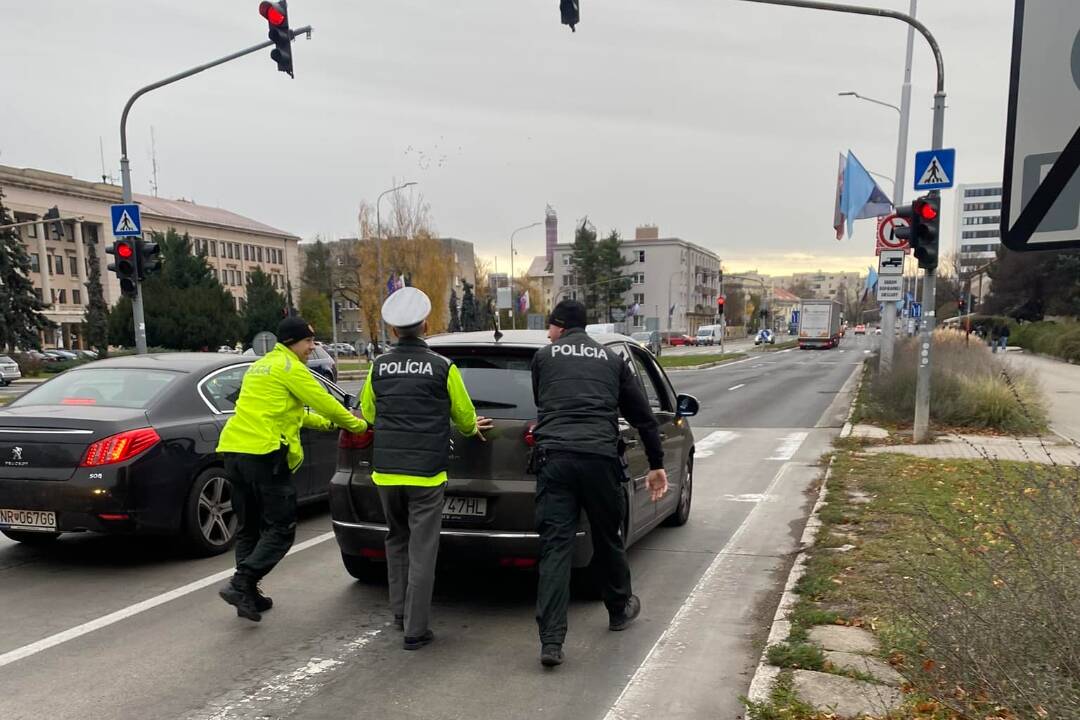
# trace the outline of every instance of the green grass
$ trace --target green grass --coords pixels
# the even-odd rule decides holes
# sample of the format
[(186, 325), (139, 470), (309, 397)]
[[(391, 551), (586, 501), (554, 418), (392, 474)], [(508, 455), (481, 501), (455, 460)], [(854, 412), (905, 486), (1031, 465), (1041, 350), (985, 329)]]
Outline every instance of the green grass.
[(798, 347), (798, 339), (794, 340), (790, 340), (771, 345), (766, 346), (762, 349), (766, 352), (774, 352), (787, 349), (792, 349)]
[(769, 663), (777, 667), (814, 670), (818, 671), (822, 670), (825, 664), (825, 657), (822, 649), (815, 645), (807, 642), (787, 642), (771, 646), (767, 649), (767, 658)]
[(352, 360), (343, 360), (337, 363), (339, 372), (352, 371), (356, 371), (366, 369), (367, 365), (366, 361)]
[(14, 396), (0, 396), (0, 407), (8, 405), (16, 399)]
[(661, 366), (666, 368), (687, 367), (693, 367), (706, 364), (738, 359), (746, 357), (745, 353), (714, 353), (716, 354), (694, 355), (681, 355), (677, 356), (663, 355), (658, 359)]

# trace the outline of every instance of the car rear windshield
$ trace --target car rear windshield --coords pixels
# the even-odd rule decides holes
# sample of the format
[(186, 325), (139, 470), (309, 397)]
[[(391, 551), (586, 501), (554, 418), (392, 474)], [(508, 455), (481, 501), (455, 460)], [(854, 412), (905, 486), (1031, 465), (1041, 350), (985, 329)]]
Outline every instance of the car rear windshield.
[(30, 391), (14, 402), (11, 406), (54, 405), (76, 405), (144, 409), (171, 384), (180, 377), (182, 373), (152, 369), (126, 368), (86, 368), (63, 373), (51, 381)]
[(526, 420), (535, 419), (537, 414), (533, 398), (530, 365), (535, 350), (530, 348), (454, 348), (436, 347), (437, 352), (453, 360), (458, 368), (479, 415), (503, 419), (515, 419)]

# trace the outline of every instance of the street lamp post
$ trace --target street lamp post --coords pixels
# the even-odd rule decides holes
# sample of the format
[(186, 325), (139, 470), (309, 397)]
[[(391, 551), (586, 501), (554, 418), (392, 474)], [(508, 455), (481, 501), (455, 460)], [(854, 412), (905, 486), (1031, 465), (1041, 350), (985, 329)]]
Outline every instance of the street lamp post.
[(515, 229), (510, 236), (510, 269), (511, 307), (511, 313), (512, 329), (516, 329), (516, 317), (514, 311), (515, 310), (516, 298), (513, 291), (514, 285), (514, 257), (515, 253), (514, 244), (514, 237), (517, 232), (539, 226), (543, 224), (542, 222), (534, 222), (534, 223)]
[(668, 328), (669, 336), (672, 329), (672, 325), (673, 307), (671, 303), (672, 281), (676, 275), (683, 275), (683, 269), (671, 274), (669, 278), (668, 293)]
[(381, 280), (383, 271), (381, 253), (381, 221), (380, 206), (381, 200), (385, 195), (418, 184), (415, 182), (408, 182), (389, 189), (381, 193), (377, 198), (376, 206), (377, 220), (376, 247), (376, 252), (378, 280), (380, 289), (379, 296), (380, 300), (379, 307), (375, 312), (379, 312), (382, 341), (384, 348), (388, 342), (387, 329), (385, 324), (381, 318), (381, 306), (385, 299), (385, 291), (386, 287)]

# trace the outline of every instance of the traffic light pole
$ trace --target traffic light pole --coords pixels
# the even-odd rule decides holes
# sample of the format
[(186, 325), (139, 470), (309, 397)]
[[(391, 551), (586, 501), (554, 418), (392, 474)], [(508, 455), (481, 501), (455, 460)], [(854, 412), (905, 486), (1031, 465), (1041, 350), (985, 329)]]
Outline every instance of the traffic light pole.
[[(171, 76), (141, 88), (130, 97), (123, 109), (120, 123), (122, 202), (129, 205), (133, 200), (130, 171), (127, 148), (126, 124), (129, 113), (135, 101), (146, 93), (202, 72), (206, 70), (274, 45), (275, 41), (269, 40)], [(136, 293), (132, 302), (136, 345), (136, 353), (141, 354), (147, 353), (147, 347), (141, 282), (136, 280)], [(307, 34), (310, 38), (311, 26), (306, 26), (289, 32), (293, 40), (301, 34)]]
[[(893, 10), (810, 0), (741, 0), (747, 2), (892, 18), (904, 22), (922, 34), (928, 43), (935, 58), (937, 79), (934, 103), (932, 150), (941, 148), (943, 141), (945, 102), (945, 78), (943, 58), (938, 42), (923, 23), (909, 15)], [(914, 442), (925, 442), (929, 436), (929, 412), (931, 369), (931, 339), (935, 324), (936, 278), (936, 268), (927, 269), (923, 290), (923, 313), (921, 330), (914, 424)], [(940, 192), (934, 191), (930, 195), (937, 198)]]

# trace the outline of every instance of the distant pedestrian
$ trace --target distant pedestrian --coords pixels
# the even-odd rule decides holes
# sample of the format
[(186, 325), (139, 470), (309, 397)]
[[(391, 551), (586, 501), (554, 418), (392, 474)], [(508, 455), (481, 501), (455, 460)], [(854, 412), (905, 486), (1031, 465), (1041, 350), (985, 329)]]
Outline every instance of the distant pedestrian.
[(368, 341), (365, 347), (365, 358), (369, 364), (372, 360), (374, 355), (372, 342)]
[(244, 375), (235, 410), (222, 431), (216, 451), (224, 454), (225, 466), (233, 492), (232, 501), (238, 521), (236, 533), (236, 571), (231, 581), (218, 592), (224, 601), (236, 607), (237, 616), (258, 622), (274, 603), (258, 589), (258, 584), (284, 557), (294, 542), (297, 519), (297, 492), (291, 476), (303, 462), (304, 455), (300, 435), (301, 428), (330, 431), (338, 426), (356, 434), (367, 431), (367, 423), (351, 414), (314, 378), (305, 363), (315, 345), (313, 328), (302, 318), (294, 315), (281, 321), (277, 333), (279, 341), (268, 353), (254, 362)]
[(1007, 348), (1010, 332), (1010, 328), (1007, 321), (1002, 321), (998, 334), (998, 340), (999, 346), (1002, 352), (1007, 352)]

